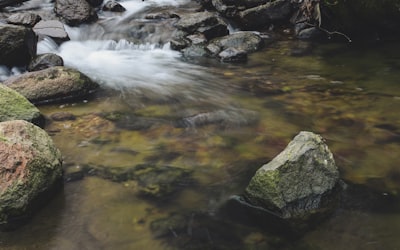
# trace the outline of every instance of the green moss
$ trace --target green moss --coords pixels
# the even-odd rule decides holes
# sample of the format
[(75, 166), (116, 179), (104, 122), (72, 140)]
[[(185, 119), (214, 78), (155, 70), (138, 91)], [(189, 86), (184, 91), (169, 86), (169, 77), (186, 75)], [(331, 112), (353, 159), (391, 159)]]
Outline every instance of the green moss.
[(40, 113), (38, 109), (24, 97), (13, 90), (5, 86), (0, 84), (0, 122), (2, 121), (15, 120), (19, 119), (29, 121), (31, 121), (40, 117)]

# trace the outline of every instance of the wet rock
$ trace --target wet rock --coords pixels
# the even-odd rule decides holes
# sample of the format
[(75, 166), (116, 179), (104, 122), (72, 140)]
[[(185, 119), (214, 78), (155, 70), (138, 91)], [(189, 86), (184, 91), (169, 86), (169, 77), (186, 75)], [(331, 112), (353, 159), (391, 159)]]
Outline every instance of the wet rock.
[(39, 15), (32, 13), (17, 13), (13, 14), (7, 18), (7, 22), (10, 24), (20, 25), (24, 25), (29, 27), (33, 27), (36, 24), (41, 20), (41, 17)]
[(30, 72), (24, 74), (13, 78), (10, 78), (4, 83), (9, 87), (15, 90), (24, 96), (29, 100), (34, 103), (52, 102), (69, 99), (77, 99), (86, 97), (97, 89), (99, 85), (91, 80), (87, 76), (76, 70), (59, 66), (57, 67), (53, 67), (38, 71)]
[(238, 12), (238, 10), (237, 1), (229, 0), (212, 0), (212, 4), (215, 9), (224, 16), (228, 18), (232, 18), (236, 16)]
[(73, 26), (77, 26), (84, 23), (89, 23), (97, 20), (98, 18), (97, 14), (91, 5), (87, 1), (83, 0), (56, 0), (54, 6), (54, 10), (57, 15), (61, 17), (62, 20), (67, 24)]
[(338, 192), (337, 188), (339, 185), (339, 172), (332, 155), (321, 136), (308, 132), (300, 132), (279, 155), (270, 162), (261, 167), (256, 173), (251, 180), (245, 191), (244, 197), (246, 201), (253, 206), (260, 207), (281, 218), (306, 221), (310, 217), (327, 213), (334, 209)]
[(253, 30), (259, 28), (264, 27), (284, 21), (288, 20), (292, 12), (292, 6), (290, 0), (275, 0), (277, 1), (268, 2), (265, 4), (257, 6), (256, 7), (247, 9), (238, 13), (238, 21), (243, 28), (247, 30)]
[(44, 119), (39, 110), (31, 103), (24, 97), (17, 92), (9, 88), (4, 85), (0, 84), (0, 122), (6, 121), (17, 120), (25, 120), (33, 123), (39, 126), (44, 126)]
[(300, 30), (297, 36), (299, 39), (311, 40), (319, 38), (324, 34), (321, 30), (315, 27), (310, 27)]
[(157, 238), (169, 236), (177, 237), (177, 236), (183, 234), (181, 233), (186, 233), (187, 229), (188, 219), (186, 216), (178, 214), (172, 214), (172, 215), (152, 221), (150, 225), (150, 229), (155, 237)]
[(13, 228), (24, 222), (39, 207), (46, 203), (51, 197), (62, 185), (62, 159), (61, 154), (45, 131), (26, 121), (17, 120), (15, 121), (9, 121), (0, 123), (0, 196), (0, 229), (4, 230), (8, 230)]
[(30, 61), (32, 57), (36, 56), (37, 37), (31, 28), (20, 26), (0, 23), (0, 65), (15, 66), (22, 66), (27, 65)]
[(61, 121), (72, 120), (76, 120), (76, 116), (74, 114), (67, 112), (56, 112), (58, 113), (54, 113), (50, 115), (50, 118), (54, 121)]
[(69, 36), (65, 30), (63, 23), (57, 20), (49, 20), (43, 21), (43, 20), (39, 22), (33, 27), (34, 32), (41, 38), (46, 37), (50, 37), (57, 42), (60, 43), (64, 41), (68, 41), (69, 40)]
[(215, 25), (219, 23), (220, 19), (217, 14), (209, 12), (200, 12), (196, 13), (192, 13), (183, 15), (181, 15), (179, 21), (175, 23), (175, 27), (186, 32), (190, 34), (193, 34), (198, 28), (203, 27)]
[(129, 114), (117, 112), (113, 112), (104, 114), (103, 113), (103, 117), (106, 119), (114, 122), (116, 127), (129, 130), (146, 130), (150, 128), (154, 125), (160, 122), (159, 120), (155, 119), (137, 116), (133, 114)]
[(234, 109), (230, 110), (219, 110), (211, 112), (200, 113), (192, 116), (186, 117), (176, 122), (175, 127), (199, 127), (209, 125), (217, 125), (221, 127), (229, 127), (242, 126), (256, 123), (258, 120), (258, 114), (253, 111), (241, 109)]
[(63, 66), (64, 64), (63, 59), (59, 56), (55, 54), (49, 53), (45, 53), (47, 54), (42, 54), (35, 57), (30, 63), (27, 68), (29, 72), (30, 71), (37, 71), (56, 66)]
[(184, 186), (188, 185), (191, 181), (191, 172), (187, 170), (180, 168), (169, 166), (154, 166), (142, 165), (136, 167), (134, 173), (135, 179), (137, 179), (139, 186), (139, 190), (140, 194), (150, 198), (164, 198), (171, 195), (176, 192)]
[(205, 57), (207, 57), (209, 54), (207, 50), (205, 49), (203, 45), (192, 45), (185, 48), (182, 51), (184, 56), (188, 58)]
[(175, 27), (180, 30), (187, 33), (187, 35), (191, 35), (197, 33), (204, 35), (208, 40), (212, 39), (216, 37), (227, 35), (229, 32), (226, 24), (217, 14), (208, 12), (200, 12), (198, 13), (194, 13), (188, 14), (181, 16), (180, 20), (175, 24)]
[(247, 61), (247, 54), (245, 51), (236, 49), (234, 48), (229, 48), (224, 50), (218, 54), (219, 57), (222, 62), (243, 62)]
[(119, 12), (123, 12), (127, 10), (120, 4), (116, 1), (112, 0), (113, 1), (108, 1), (103, 5), (102, 10), (104, 11)]
[(249, 53), (257, 51), (261, 49), (264, 45), (264, 40), (257, 34), (253, 32), (237, 32), (232, 34), (214, 39), (211, 41), (207, 47), (211, 51), (217, 51), (216, 49), (212, 49), (212, 46), (216, 46), (220, 48), (221, 51), (229, 48), (233, 48), (239, 51), (243, 51)]

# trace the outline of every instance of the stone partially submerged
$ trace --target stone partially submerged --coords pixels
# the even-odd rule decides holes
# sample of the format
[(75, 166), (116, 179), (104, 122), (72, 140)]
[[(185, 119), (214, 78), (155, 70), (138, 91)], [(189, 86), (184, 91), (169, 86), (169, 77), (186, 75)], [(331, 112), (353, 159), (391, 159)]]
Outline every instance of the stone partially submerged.
[(100, 86), (82, 73), (76, 70), (67, 68), (61, 66), (57, 66), (38, 71), (31, 72), (23, 74), (14, 78), (9, 78), (4, 84), (20, 93), (33, 103), (51, 102), (69, 99), (77, 99), (86, 97), (97, 89)]
[(244, 200), (252, 206), (258, 207), (262, 208), (283, 219), (306, 220), (317, 214), (322, 214), (326, 213), (334, 208), (337, 200), (339, 187), (339, 172), (332, 154), (325, 143), (322, 137), (310, 132), (300, 132), (279, 155), (270, 162), (261, 167), (256, 173), (251, 180), (245, 191)]
[(51, 198), (51, 197), (62, 185), (62, 158), (60, 152), (54, 145), (51, 139), (45, 131), (34, 125), (28, 122), (20, 120), (0, 122), (0, 226), (0, 230), (7, 230), (12, 229), (24, 222), (31, 216), (33, 212)]

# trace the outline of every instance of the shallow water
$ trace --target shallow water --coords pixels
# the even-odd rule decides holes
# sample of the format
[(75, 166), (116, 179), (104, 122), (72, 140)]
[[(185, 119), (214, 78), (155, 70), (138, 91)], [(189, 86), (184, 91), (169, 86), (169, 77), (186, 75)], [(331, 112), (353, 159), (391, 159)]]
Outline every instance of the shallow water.
[[(41, 112), (50, 118), (46, 129), (64, 155), (66, 174), (80, 173), (90, 165), (91, 170), (78, 178), (67, 181), (63, 191), (36, 215), (29, 224), (14, 232), (0, 233), (0, 245), (2, 249), (282, 249), (395, 249), (400, 248), (399, 231), (400, 208), (397, 195), (400, 190), (398, 163), (400, 148), (400, 101), (399, 68), (400, 50), (397, 44), (389, 42), (363, 45), (339, 44), (330, 43), (311, 46), (309, 52), (301, 57), (291, 55), (300, 42), (284, 38), (249, 57), (249, 62), (242, 64), (222, 64), (214, 61), (202, 62), (189, 62), (182, 59), (179, 53), (169, 50), (168, 44), (146, 43), (138, 45), (127, 37), (115, 41), (108, 36), (87, 37), (91, 33), (69, 29), (72, 40), (59, 47), (45, 40), (39, 47), (40, 52), (51, 51), (62, 55), (67, 66), (77, 68), (102, 84), (101, 91), (91, 98), (79, 102), (40, 106)], [(374, 192), (374, 199), (379, 203), (351, 201), (325, 222), (296, 240), (269, 233), (262, 227), (221, 218), (217, 210), (230, 196), (242, 192), (256, 170), (279, 153), (296, 134), (304, 129), (323, 135), (333, 153), (345, 182), (360, 184)], [(154, 199), (142, 195), (139, 181), (135, 179), (117, 179), (118, 174), (141, 164), (160, 167), (171, 166), (191, 171), (191, 178), (182, 182), (173, 194)], [(168, 226), (165, 235), (151, 228), (156, 220), (181, 215), (185, 226), (180, 230), (179, 225)], [(50, 121), (53, 113), (67, 112), (76, 116), (74, 120)], [(129, 17), (141, 16), (138, 9), (130, 9)], [(126, 2), (127, 6), (136, 7), (133, 2)]]

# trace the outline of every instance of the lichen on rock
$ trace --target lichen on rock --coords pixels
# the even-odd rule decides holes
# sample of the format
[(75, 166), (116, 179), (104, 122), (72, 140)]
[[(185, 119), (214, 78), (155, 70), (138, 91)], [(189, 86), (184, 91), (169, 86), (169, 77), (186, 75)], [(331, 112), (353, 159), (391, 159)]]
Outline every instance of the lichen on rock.
[(335, 190), (339, 183), (339, 172), (332, 154), (325, 143), (322, 137), (313, 133), (303, 131), (297, 135), (281, 153), (270, 162), (259, 169), (251, 180), (245, 191), (244, 197), (250, 204), (264, 208), (279, 215), (283, 218), (302, 218), (321, 210), (329, 210), (330, 203), (329, 200), (334, 196)]
[(51, 139), (44, 130), (28, 122), (20, 120), (0, 122), (0, 225), (0, 230), (7, 230), (12, 229), (24, 222), (31, 216), (34, 211), (45, 203), (56, 191), (62, 184), (62, 159), (60, 151), (55, 147)]

